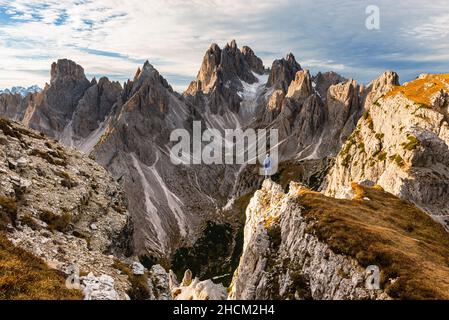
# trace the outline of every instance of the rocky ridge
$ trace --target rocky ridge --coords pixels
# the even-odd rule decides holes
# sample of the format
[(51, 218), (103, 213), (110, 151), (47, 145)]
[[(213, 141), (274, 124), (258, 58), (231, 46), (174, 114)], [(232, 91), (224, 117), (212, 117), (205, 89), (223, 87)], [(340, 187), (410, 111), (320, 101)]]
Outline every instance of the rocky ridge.
[(294, 183), (290, 184), (289, 193), (285, 194), (280, 186), (266, 179), (262, 188), (255, 193), (246, 211), (245, 238), (242, 257), (234, 276), (229, 297), (233, 299), (253, 300), (292, 299), (388, 299), (388, 295), (381, 291), (370, 291), (365, 288), (366, 275), (364, 269), (354, 259), (335, 253), (315, 236), (309, 233), (310, 225), (301, 213), (301, 204), (294, 201), (296, 195), (302, 187)]
[(112, 266), (115, 257), (124, 258), (132, 253), (132, 244), (127, 240), (132, 231), (124, 195), (120, 188), (109, 174), (101, 167), (85, 155), (67, 148), (37, 132), (26, 128), (16, 123), (0, 119), (0, 171), (1, 183), (0, 194), (2, 201), (0, 205), (2, 217), (9, 206), (5, 206), (6, 200), (14, 205), (14, 212), (9, 223), (5, 226), (7, 238), (15, 245), (42, 259), (52, 268), (60, 271), (67, 275), (71, 274), (71, 269), (75, 267), (82, 273), (93, 273), (103, 278), (107, 277), (110, 284), (115, 282), (114, 297), (124, 299), (130, 285), (125, 276), (120, 276)]
[[(352, 183), (353, 197), (349, 200), (333, 199), (308, 189), (295, 182), (290, 183), (288, 192), (284, 192), (281, 186), (266, 179), (261, 189), (255, 193), (247, 209), (243, 252), (230, 289), (229, 299), (417, 299), (446, 299), (449, 283), (444, 278), (449, 271), (443, 262), (449, 254), (447, 247), (449, 236), (442, 226), (411, 204), (388, 193), (378, 186), (371, 188)], [(373, 287), (373, 269), (379, 270), (379, 288)]]
[(449, 209), (445, 200), (449, 191), (449, 171), (449, 130), (447, 104), (448, 81), (446, 75), (427, 75), (402, 86), (397, 86), (380, 96), (365, 112), (354, 131), (341, 150), (325, 184), (324, 192), (330, 196), (345, 197), (352, 181), (363, 182), (370, 185), (378, 184), (386, 190), (400, 197), (411, 201), (431, 214), (434, 218), (447, 226), (448, 224)]

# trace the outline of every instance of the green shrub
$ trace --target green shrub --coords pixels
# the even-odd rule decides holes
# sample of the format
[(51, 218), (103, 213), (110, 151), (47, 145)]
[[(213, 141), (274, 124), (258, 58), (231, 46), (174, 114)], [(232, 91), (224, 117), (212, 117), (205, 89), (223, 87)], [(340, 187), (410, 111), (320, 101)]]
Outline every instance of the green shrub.
[(397, 154), (396, 154), (392, 156), (391, 155), (390, 160), (391, 160), (395, 162), (399, 167), (403, 167), (405, 164), (405, 162), (401, 156)]
[(376, 133), (375, 137), (379, 140), (382, 140), (384, 138), (385, 134), (383, 133)]
[(412, 135), (408, 135), (407, 137), (408, 141), (401, 144), (406, 150), (412, 151), (416, 149), (420, 144), (421, 143), (420, 140)]
[(378, 159), (381, 161), (385, 161), (387, 157), (387, 153), (385, 152), (380, 152), (378, 155)]

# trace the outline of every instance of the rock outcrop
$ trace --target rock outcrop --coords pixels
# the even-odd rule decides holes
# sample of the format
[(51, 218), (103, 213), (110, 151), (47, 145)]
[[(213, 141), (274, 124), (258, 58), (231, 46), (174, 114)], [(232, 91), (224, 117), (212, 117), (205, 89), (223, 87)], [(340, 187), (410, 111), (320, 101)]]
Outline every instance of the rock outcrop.
[(41, 258), (52, 268), (71, 276), (71, 267), (79, 271), (73, 276), (91, 272), (103, 279), (112, 277), (115, 281), (116, 298), (124, 298), (129, 285), (128, 281), (116, 273), (112, 265), (115, 258), (122, 258), (132, 253), (132, 244), (129, 240), (132, 226), (129, 217), (123, 192), (106, 170), (81, 153), (63, 147), (56, 142), (35, 131), (26, 128), (16, 123), (0, 118), (0, 173), (1, 181), (0, 196), (14, 204), (14, 214), (5, 234), (13, 244)]
[(91, 86), (87, 89), (78, 103), (70, 121), (61, 134), (59, 140), (66, 145), (75, 147), (87, 154), (91, 152), (93, 148), (98, 141), (104, 129), (105, 123), (113, 111), (113, 107), (116, 103), (122, 91), (121, 85), (117, 82), (112, 82), (103, 76), (98, 82), (94, 79), (91, 84)]
[(14, 120), (21, 120), (24, 114), (27, 105), (25, 102), (23, 97), (19, 93), (14, 94), (8, 93), (0, 93), (0, 116), (3, 117)]
[(226, 288), (221, 284), (216, 284), (209, 280), (201, 281), (197, 278), (193, 278), (191, 271), (187, 270), (185, 273), (181, 283), (179, 284), (177, 279), (174, 273), (170, 271), (170, 287), (173, 300), (225, 300), (227, 295)]
[(289, 53), (286, 57), (279, 60), (275, 60), (272, 65), (269, 78), (266, 86), (275, 90), (281, 90), (286, 93), (291, 82), (295, 79), (296, 73), (302, 69), (300, 65), (296, 60), (293, 54)]
[(369, 290), (365, 289), (365, 270), (353, 259), (333, 252), (326, 243), (321, 242), (317, 237), (309, 233), (310, 225), (302, 214), (303, 209), (300, 203), (294, 200), (300, 187), (291, 183), (289, 193), (285, 194), (280, 186), (266, 179), (261, 190), (256, 192), (247, 209), (243, 253), (231, 286), (230, 298), (247, 300), (298, 299), (384, 299), (389, 297), (383, 291)]
[[(448, 283), (440, 280), (440, 272), (447, 273), (447, 268), (439, 262), (449, 254), (447, 247), (449, 235), (439, 224), (431, 220), (426, 214), (409, 203), (383, 191), (380, 187), (371, 188), (353, 184), (353, 200), (341, 200), (328, 198), (292, 182), (287, 193), (278, 185), (269, 180), (265, 180), (261, 189), (256, 192), (247, 209), (243, 251), (239, 266), (235, 272), (229, 295), (231, 299), (381, 299), (400, 298), (404, 299), (441, 298), (447, 296)], [(431, 253), (425, 248), (428, 244), (437, 246)], [(376, 286), (375, 274), (378, 270), (379, 281)], [(424, 264), (433, 267), (423, 268)], [(415, 228), (409, 227), (412, 222)], [(411, 244), (410, 237), (414, 238)]]
[(42, 92), (36, 94), (40, 98), (35, 98), (38, 102), (29, 106), (23, 119), (23, 123), (31, 128), (35, 129), (53, 137), (57, 138), (67, 125), (72, 117), (78, 103), (91, 83), (85, 77), (83, 68), (72, 61), (65, 59), (60, 59), (57, 63), (53, 63), (51, 67), (51, 75), (50, 84), (46, 86)]
[[(440, 90), (447, 92), (448, 77), (444, 75), (428, 75), (385, 93), (374, 102), (359, 121), (356, 129), (345, 143), (327, 180), (324, 190), (326, 194), (338, 197), (345, 197), (345, 191), (353, 181), (364, 181), (382, 186), (385, 190), (414, 203), (428, 212), (436, 219), (447, 226), (449, 221), (449, 207), (445, 200), (449, 194), (449, 161), (449, 134), (447, 102), (434, 104), (434, 97), (441, 96)], [(394, 76), (389, 83), (396, 83)]]

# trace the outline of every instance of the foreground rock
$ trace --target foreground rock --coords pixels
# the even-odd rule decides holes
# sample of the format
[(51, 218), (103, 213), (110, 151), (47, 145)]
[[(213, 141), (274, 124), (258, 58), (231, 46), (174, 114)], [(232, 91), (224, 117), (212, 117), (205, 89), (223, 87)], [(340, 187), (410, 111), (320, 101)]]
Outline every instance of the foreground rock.
[[(76, 276), (93, 272), (92, 277), (97, 276), (101, 279), (112, 278), (117, 293), (113, 298), (125, 298), (129, 283), (125, 276), (118, 275), (112, 265), (115, 257), (124, 257), (132, 252), (130, 241), (131, 227), (124, 197), (120, 188), (106, 171), (85, 155), (67, 148), (37, 132), (27, 129), (16, 123), (0, 119), (0, 173), (1, 181), (0, 195), (14, 204), (15, 210), (6, 235), (15, 245), (41, 258), (51, 267), (68, 275), (77, 270)], [(96, 225), (95, 229), (91, 228), (92, 223)]]
[(190, 270), (187, 270), (185, 273), (181, 283), (179, 285), (176, 277), (174, 273), (170, 272), (170, 287), (172, 296), (174, 300), (225, 300), (227, 292), (225, 287), (221, 284), (216, 284), (210, 280), (201, 281), (197, 278), (192, 279), (192, 274)]
[[(248, 206), (243, 253), (231, 284), (230, 299), (385, 299), (396, 298), (415, 299), (447, 297), (448, 281), (440, 282), (440, 272), (447, 274), (447, 269), (443, 262), (449, 254), (449, 236), (439, 224), (431, 220), (424, 212), (378, 188), (369, 188), (353, 185), (354, 200), (332, 199), (306, 189), (295, 183), (291, 183), (287, 194), (280, 186), (266, 179), (261, 190), (257, 191)], [(377, 266), (380, 270), (380, 290), (374, 290), (366, 282), (371, 283), (369, 266)], [(434, 245), (439, 249), (429, 253), (426, 247)], [(414, 228), (406, 226), (414, 220)], [(422, 267), (431, 264), (431, 269)], [(411, 236), (414, 240), (410, 243)]]

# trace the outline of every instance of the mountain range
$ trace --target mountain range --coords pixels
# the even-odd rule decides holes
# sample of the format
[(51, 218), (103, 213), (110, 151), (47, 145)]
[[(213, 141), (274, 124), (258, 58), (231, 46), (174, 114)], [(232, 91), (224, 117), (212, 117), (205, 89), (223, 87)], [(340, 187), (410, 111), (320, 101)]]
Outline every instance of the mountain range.
[(34, 85), (26, 88), (25, 87), (17, 86), (13, 87), (9, 89), (9, 88), (4, 89), (0, 89), (0, 94), (4, 93), (9, 94), (19, 94), (23, 97), (31, 93), (36, 93), (42, 91), (42, 90), (39, 86), (35, 85)]
[[(62, 150), (77, 150), (104, 168), (123, 190), (127, 205), (126, 214), (119, 220), (111, 213), (104, 216), (109, 222), (93, 219), (81, 227), (92, 233), (92, 223), (102, 231), (104, 224), (114, 222), (115, 229), (105, 233), (123, 243), (107, 247), (94, 246), (99, 253), (116, 255), (115, 265), (128, 279), (114, 279), (122, 288), (120, 293), (99, 295), (107, 298), (123, 296), (128, 287), (142, 286), (140, 275), (145, 275), (145, 298), (182, 298), (227, 297), (224, 287), (229, 287), (229, 297), (235, 299), (338, 299), (447, 298), (449, 268), (441, 262), (448, 257), (449, 206), (445, 200), (449, 194), (449, 77), (445, 75), (421, 75), (416, 80), (400, 85), (398, 74), (388, 70), (366, 86), (332, 72), (309, 74), (290, 52), (267, 68), (251, 48), (232, 41), (223, 47), (213, 44), (207, 50), (196, 78), (182, 94), (175, 92), (170, 85), (148, 61), (123, 85), (105, 78), (88, 80), (82, 67), (70, 60), (61, 59), (51, 65), (50, 82), (42, 89), (22, 95), (11, 92), (0, 92), (0, 116), (12, 120), (0, 127), (5, 135), (3, 149), (5, 163), (25, 157), (23, 149), (11, 153), (10, 140), (27, 145), (12, 132), (26, 130), (49, 141), (58, 140)], [(170, 160), (170, 133), (177, 128), (191, 132), (193, 121), (200, 121), (204, 129), (214, 129), (224, 135), (225, 129), (277, 129), (279, 134), (279, 171), (268, 180), (258, 174), (258, 166), (253, 164), (229, 165), (175, 165)], [(377, 264), (382, 272), (382, 290), (373, 292), (364, 288), (364, 267)], [(427, 280), (408, 269), (397, 269), (398, 262), (393, 253), (394, 239), (412, 253), (400, 256), (402, 262), (411, 260), (415, 269), (423, 272)], [(10, 232), (16, 243), (29, 226), (17, 232), (12, 225)], [(366, 238), (348, 236), (348, 232), (365, 231)], [(360, 216), (346, 215), (345, 209), (360, 212)], [(424, 253), (423, 248), (433, 246), (434, 254)], [(83, 184), (79, 182), (68, 190), (79, 190)], [(40, 208), (32, 218), (41, 221)], [(84, 177), (79, 168), (70, 174)], [(12, 193), (2, 188), (3, 195), (11, 197)], [(373, 241), (373, 247), (361, 245), (367, 241)], [(181, 283), (176, 281), (189, 269)], [(108, 191), (101, 199), (110, 199)], [(406, 217), (401, 216), (401, 210), (407, 210)], [(157, 282), (167, 284), (158, 289)], [(192, 281), (192, 272), (199, 278)], [(105, 267), (102, 272), (112, 276)], [(74, 229), (64, 232), (73, 235)]]

